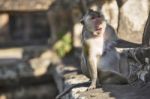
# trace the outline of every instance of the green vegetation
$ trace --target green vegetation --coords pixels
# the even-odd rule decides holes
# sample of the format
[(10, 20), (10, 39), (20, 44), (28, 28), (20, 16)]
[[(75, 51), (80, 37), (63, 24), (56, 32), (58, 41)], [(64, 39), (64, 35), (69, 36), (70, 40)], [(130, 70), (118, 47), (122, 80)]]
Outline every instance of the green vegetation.
[(54, 49), (60, 57), (64, 57), (70, 50), (71, 52), (71, 46), (72, 48), (71, 43), (71, 35), (72, 34), (68, 33), (64, 35), (63, 35), (61, 39), (60, 39), (55, 43), (53, 49), (54, 47)]

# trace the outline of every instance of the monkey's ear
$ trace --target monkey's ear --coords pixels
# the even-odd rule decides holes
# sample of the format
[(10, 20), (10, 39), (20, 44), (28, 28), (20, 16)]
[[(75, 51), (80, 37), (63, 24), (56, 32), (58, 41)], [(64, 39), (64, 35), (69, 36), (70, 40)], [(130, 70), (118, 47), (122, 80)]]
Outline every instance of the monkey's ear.
[(80, 20), (80, 23), (84, 25), (84, 19), (82, 17)]

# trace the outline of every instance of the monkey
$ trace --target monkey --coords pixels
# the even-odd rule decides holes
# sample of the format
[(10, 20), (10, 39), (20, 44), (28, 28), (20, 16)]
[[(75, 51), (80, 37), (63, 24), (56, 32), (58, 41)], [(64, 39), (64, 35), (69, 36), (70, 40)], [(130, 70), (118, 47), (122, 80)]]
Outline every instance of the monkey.
[(82, 35), (82, 48), (81, 63), (81, 67), (83, 74), (84, 74), (91, 79), (91, 84), (88, 88), (88, 90), (95, 89), (96, 87), (96, 83), (98, 82), (101, 84), (127, 84), (128, 82), (127, 78), (123, 75), (120, 72), (120, 64), (121, 56), (116, 50), (117, 45), (118, 47), (121, 46), (122, 43), (128, 45), (124, 47), (138, 47), (141, 45), (139, 44), (131, 43), (124, 40), (119, 39), (112, 26), (109, 25), (106, 21), (103, 14), (102, 13), (97, 11), (89, 10), (80, 22), (84, 25)]
[(83, 28), (81, 36), (82, 47), (81, 60), (81, 69), (84, 75), (85, 74), (88, 78), (89, 76), (90, 80), (89, 82), (81, 83), (74, 85), (73, 85), (65, 90), (65, 91), (59, 94), (56, 99), (58, 99), (64, 95), (68, 92), (73, 88), (81, 86), (85, 85), (84, 84), (89, 85), (88, 90), (95, 89), (98, 84), (128, 84), (128, 81), (126, 77), (119, 72), (120, 67), (121, 63), (120, 64), (121, 59), (121, 55), (117, 52), (115, 48), (117, 47), (126, 47), (130, 48), (139, 47), (142, 45), (140, 44), (132, 43), (118, 38), (116, 33), (112, 26), (109, 25), (106, 21), (103, 14), (100, 12), (89, 9), (88, 11), (83, 17), (81, 21), (82, 25), (83, 23)]
[(118, 37), (113, 27), (107, 23), (102, 13), (97, 11), (89, 10), (83, 18), (82, 17), (81, 23), (83, 24), (82, 39), (82, 46), (81, 63), (81, 67), (83, 74), (84, 74), (91, 79), (91, 84), (88, 89), (88, 90), (97, 88), (96, 87), (96, 83), (98, 80), (98, 83), (103, 84), (128, 84), (127, 73), (125, 73), (123, 69), (129, 70), (127, 69), (129, 69), (127, 65), (127, 57), (123, 56), (123, 55), (116, 51), (116, 47), (119, 48), (133, 48), (142, 47), (142, 45), (126, 41), (122, 39), (118, 38)]

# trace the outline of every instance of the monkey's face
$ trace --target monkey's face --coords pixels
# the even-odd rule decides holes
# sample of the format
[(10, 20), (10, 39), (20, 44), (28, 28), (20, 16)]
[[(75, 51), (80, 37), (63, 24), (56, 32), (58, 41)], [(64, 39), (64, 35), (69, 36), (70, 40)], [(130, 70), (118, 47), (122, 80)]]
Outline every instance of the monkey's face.
[(99, 35), (105, 32), (106, 24), (106, 22), (103, 15), (99, 12), (91, 10), (89, 10), (85, 16), (84, 15), (82, 22), (83, 22), (83, 26), (84, 24), (86, 28), (90, 33), (91, 31), (92, 35), (97, 36), (101, 36)]

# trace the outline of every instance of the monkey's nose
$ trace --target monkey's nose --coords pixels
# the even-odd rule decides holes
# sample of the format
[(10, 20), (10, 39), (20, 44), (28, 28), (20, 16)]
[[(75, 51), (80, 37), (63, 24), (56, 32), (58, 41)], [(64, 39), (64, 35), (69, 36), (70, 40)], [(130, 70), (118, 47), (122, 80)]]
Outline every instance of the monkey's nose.
[(101, 34), (99, 33), (101, 32), (97, 32), (97, 35)]

